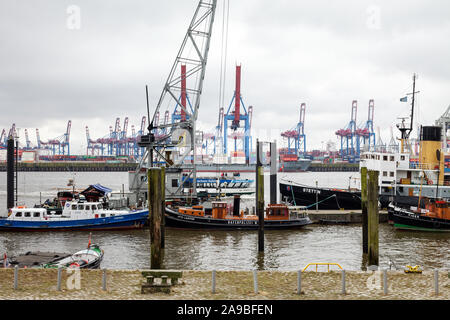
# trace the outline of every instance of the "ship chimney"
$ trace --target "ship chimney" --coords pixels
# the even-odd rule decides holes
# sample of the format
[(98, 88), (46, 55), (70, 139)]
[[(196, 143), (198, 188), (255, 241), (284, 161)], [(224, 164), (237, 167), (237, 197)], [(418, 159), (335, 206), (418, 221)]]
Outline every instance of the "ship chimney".
[[(441, 132), (442, 128), (439, 126), (422, 126), (420, 134), (420, 163), (424, 164), (424, 169), (438, 169), (441, 171), (444, 160), (444, 155), (441, 155), (441, 141), (442, 137)], [(439, 178), (439, 184), (442, 184), (444, 175), (440, 173)], [(433, 181), (433, 184), (438, 182), (437, 181)]]
[(234, 195), (233, 213), (233, 216), (239, 216), (240, 214), (240, 195)]

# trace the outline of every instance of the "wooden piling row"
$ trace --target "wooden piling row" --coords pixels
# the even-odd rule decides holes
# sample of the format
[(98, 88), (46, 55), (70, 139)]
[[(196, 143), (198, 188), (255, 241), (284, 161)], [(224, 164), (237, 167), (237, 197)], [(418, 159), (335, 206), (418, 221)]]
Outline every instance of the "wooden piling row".
[(368, 185), (368, 215), (367, 213), (368, 223), (367, 225), (368, 229), (368, 265), (379, 265), (379, 221), (378, 198), (378, 183), (379, 171), (368, 171), (369, 178)]
[(161, 216), (162, 214), (161, 221), (161, 249), (165, 249), (165, 205), (166, 207), (165, 200), (165, 188), (166, 184), (165, 167), (161, 167), (161, 203), (162, 211)]
[(367, 201), (368, 197), (367, 192), (367, 168), (362, 166), (361, 171), (361, 198), (362, 220), (362, 244), (363, 254), (367, 254), (368, 252), (368, 226), (367, 205)]
[(276, 204), (277, 202), (277, 191), (278, 187), (277, 178), (277, 145), (275, 140), (274, 142), (270, 143), (270, 160), (271, 158), (270, 167), (270, 203), (272, 204)]
[(256, 210), (258, 217), (259, 224), (258, 233), (258, 252), (264, 252), (264, 169), (262, 165), (262, 161), (261, 161), (263, 153), (262, 152), (262, 143), (257, 139), (257, 153), (256, 176)]
[(162, 170), (158, 167), (153, 167), (148, 169), (148, 193), (150, 234), (151, 250), (151, 260), (150, 258), (151, 269), (161, 269), (162, 267), (163, 254), (162, 247), (162, 222), (163, 217), (162, 184)]

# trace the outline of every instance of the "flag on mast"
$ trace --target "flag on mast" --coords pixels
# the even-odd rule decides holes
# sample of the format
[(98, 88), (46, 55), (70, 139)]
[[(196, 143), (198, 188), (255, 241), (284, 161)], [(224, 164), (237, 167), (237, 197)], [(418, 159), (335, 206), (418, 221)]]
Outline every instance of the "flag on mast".
[(407, 96), (406, 96), (402, 98), (400, 98), (401, 103), (402, 102), (407, 102)]

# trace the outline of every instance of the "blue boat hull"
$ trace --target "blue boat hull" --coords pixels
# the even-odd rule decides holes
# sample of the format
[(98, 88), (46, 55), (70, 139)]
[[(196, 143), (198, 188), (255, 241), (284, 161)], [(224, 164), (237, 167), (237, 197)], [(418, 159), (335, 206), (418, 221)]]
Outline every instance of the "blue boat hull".
[(148, 219), (148, 210), (140, 211), (135, 213), (110, 217), (74, 220), (60, 221), (23, 221), (0, 219), (0, 230), (7, 231), (5, 230), (14, 231), (49, 231), (84, 230), (106, 230), (129, 229), (133, 229), (142, 228)]

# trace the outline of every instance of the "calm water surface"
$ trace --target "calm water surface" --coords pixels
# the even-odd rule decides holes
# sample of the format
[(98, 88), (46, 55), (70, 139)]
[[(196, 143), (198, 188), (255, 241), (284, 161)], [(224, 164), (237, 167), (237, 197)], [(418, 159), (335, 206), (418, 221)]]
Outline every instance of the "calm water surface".
[[(361, 243), (361, 225), (333, 226), (312, 225), (300, 230), (283, 231), (265, 230), (265, 252), (263, 256), (257, 253), (257, 231), (207, 231), (183, 230), (167, 228), (164, 266), (171, 269), (218, 270), (249, 270), (254, 269), (277, 270), (297, 270), (312, 262), (334, 262), (349, 270), (360, 270), (363, 266)], [(387, 267), (390, 258), (400, 267), (407, 265), (420, 265), (424, 268), (450, 268), (450, 233), (442, 234), (419, 232), (396, 231), (388, 224), (380, 224), (380, 266)], [(67, 180), (74, 177), (78, 189), (82, 189), (93, 183), (99, 183), (116, 191), (128, 188), (128, 174), (123, 172), (106, 173), (102, 172), (19, 172), (19, 203), (31, 206), (42, 200), (54, 197), (58, 188), (67, 188)], [(148, 229), (128, 231), (92, 231), (93, 241), (101, 246), (106, 252), (101, 267), (121, 269), (137, 269), (150, 267), (149, 249), (150, 245)], [(0, 254), (6, 253), (13, 255), (35, 250), (48, 251), (73, 252), (87, 246), (89, 231), (74, 231), (72, 232), (0, 232)], [(327, 173), (323, 172), (279, 174), (278, 181), (289, 180), (311, 185), (327, 186), (343, 188), (359, 186), (358, 173), (350, 172)], [(0, 208), (6, 208), (6, 173), (0, 172)], [(268, 189), (269, 179), (266, 175), (266, 202), (269, 198)], [(254, 206), (254, 199), (250, 198), (243, 202), (250, 206)], [(0, 215), (6, 215), (6, 209), (0, 209)], [(242, 177), (254, 177), (250, 174), (242, 174)]]

